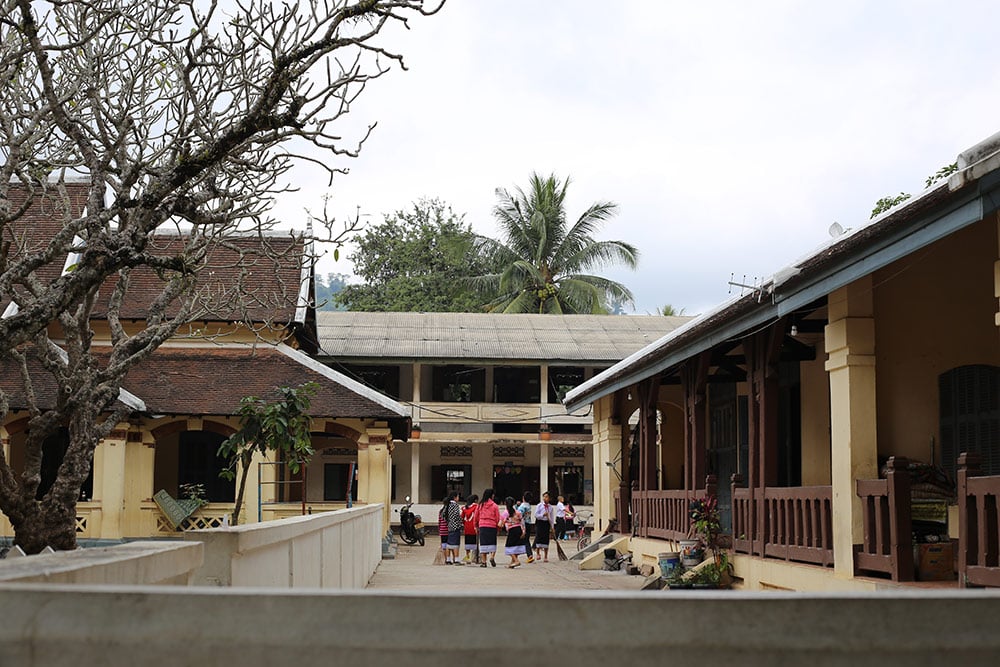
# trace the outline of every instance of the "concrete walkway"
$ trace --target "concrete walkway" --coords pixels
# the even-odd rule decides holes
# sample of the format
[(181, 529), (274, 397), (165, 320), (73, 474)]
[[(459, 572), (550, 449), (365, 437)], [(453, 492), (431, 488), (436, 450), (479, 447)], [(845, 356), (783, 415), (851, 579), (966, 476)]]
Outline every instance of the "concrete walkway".
[[(593, 590), (638, 590), (645, 579), (641, 576), (629, 576), (623, 572), (587, 571), (580, 570), (578, 561), (559, 561), (553, 547), (548, 563), (537, 561), (528, 565), (521, 557), (522, 565), (512, 570), (506, 567), (510, 559), (502, 553), (503, 536), (500, 537), (500, 552), (496, 557), (497, 567), (481, 568), (477, 565), (434, 565), (435, 557), (440, 548), (438, 536), (432, 536), (423, 547), (400, 544), (396, 559), (381, 561), (367, 589), (399, 591), (446, 591), (465, 590), (488, 591)], [(562, 542), (563, 549), (570, 558), (576, 552), (575, 543)]]

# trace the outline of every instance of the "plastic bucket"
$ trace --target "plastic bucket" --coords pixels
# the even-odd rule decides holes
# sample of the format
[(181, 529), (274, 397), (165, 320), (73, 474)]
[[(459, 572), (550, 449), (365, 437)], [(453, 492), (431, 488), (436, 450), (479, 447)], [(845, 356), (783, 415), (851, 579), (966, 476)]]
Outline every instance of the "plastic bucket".
[(681, 563), (687, 568), (695, 567), (702, 562), (704, 553), (699, 540), (679, 540)]
[(668, 579), (680, 566), (680, 556), (678, 552), (663, 552), (658, 554), (658, 557), (661, 579)]

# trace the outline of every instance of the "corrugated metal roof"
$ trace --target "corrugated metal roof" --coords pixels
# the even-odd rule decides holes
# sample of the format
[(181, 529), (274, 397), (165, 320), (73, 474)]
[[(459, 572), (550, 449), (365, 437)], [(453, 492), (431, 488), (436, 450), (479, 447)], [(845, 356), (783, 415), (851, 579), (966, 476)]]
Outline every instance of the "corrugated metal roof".
[(523, 315), (464, 313), (389, 313), (321, 311), (317, 313), (321, 353), (331, 357), (364, 359), (513, 360), (556, 360), (582, 362), (613, 363), (656, 341), (691, 319), (686, 317), (590, 315)]

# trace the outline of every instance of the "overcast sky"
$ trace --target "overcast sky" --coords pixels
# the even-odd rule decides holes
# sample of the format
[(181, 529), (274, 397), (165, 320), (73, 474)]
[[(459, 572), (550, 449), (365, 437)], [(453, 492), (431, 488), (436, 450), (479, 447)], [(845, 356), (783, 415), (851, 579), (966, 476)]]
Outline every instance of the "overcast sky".
[[(451, 0), (437, 16), (412, 20), (411, 31), (386, 34), (384, 44), (403, 53), (409, 68), (373, 82), (352, 109), (352, 123), (379, 122), (362, 154), (332, 186), (306, 169), (295, 173), (301, 192), (282, 201), (277, 212), (288, 222), (304, 218), (302, 206), (320, 207), (323, 194), (331, 194), (330, 209), (341, 218), (358, 210), (373, 222), (421, 197), (441, 197), (481, 233), (493, 234), (494, 189), (525, 184), (531, 171), (572, 177), (567, 210), (573, 219), (592, 201), (613, 200), (621, 212), (598, 236), (637, 244), (642, 254), (638, 271), (605, 271), (634, 290), (638, 314), (668, 303), (695, 315), (729, 297), (727, 280), (767, 276), (825, 241), (833, 221), (852, 228), (867, 222), (873, 203), (882, 195), (921, 191), (924, 178), (1000, 128), (1000, 3), (967, 1), (707, 2), (552, 0)], [(322, 261), (319, 272), (351, 272), (343, 256)]]

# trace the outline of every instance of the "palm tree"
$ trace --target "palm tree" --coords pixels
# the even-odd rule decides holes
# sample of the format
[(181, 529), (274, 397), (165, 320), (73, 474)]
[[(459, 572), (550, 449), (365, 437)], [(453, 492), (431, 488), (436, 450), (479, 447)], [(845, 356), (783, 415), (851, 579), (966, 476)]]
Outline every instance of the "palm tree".
[(518, 187), (513, 194), (499, 187), (496, 192), (498, 200), (493, 212), (505, 240), (501, 241), (478, 235), (474, 247), (496, 272), (472, 278), (471, 284), (487, 301), (486, 308), (494, 312), (517, 313), (606, 313), (606, 303), (617, 300), (631, 305), (635, 298), (624, 285), (609, 279), (584, 272), (611, 264), (622, 264), (634, 269), (638, 260), (638, 250), (630, 244), (620, 241), (597, 241), (592, 236), (598, 228), (617, 213), (617, 205), (612, 202), (597, 202), (592, 205), (569, 227), (563, 203), (570, 180), (561, 181), (553, 175), (544, 178), (533, 172), (527, 193)]

